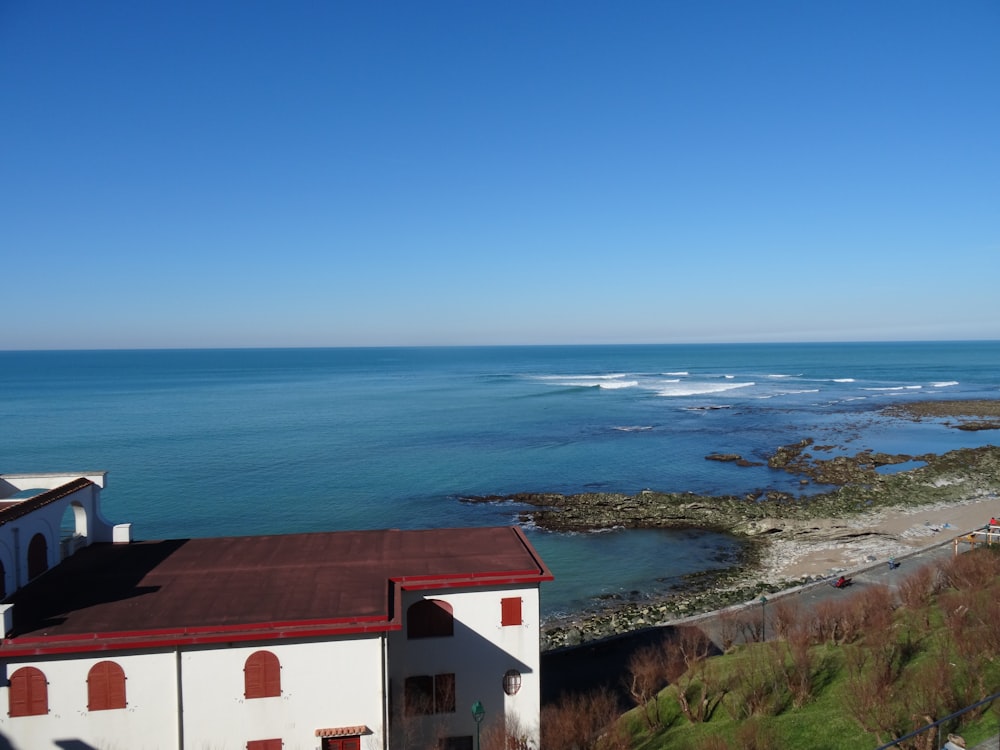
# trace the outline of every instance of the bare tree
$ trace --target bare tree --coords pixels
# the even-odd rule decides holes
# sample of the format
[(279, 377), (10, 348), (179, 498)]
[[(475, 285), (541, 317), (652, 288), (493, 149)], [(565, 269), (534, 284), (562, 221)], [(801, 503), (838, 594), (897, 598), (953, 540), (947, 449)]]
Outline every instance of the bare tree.
[(706, 666), (706, 661), (713, 649), (712, 641), (700, 630), (694, 627), (681, 628), (677, 637), (670, 645), (667, 662), (669, 680), (676, 685), (677, 697), (682, 712), (691, 723), (706, 721), (722, 697), (721, 692), (713, 693), (716, 687)]
[(667, 684), (669, 677), (668, 655), (669, 651), (668, 637), (658, 644), (650, 644), (635, 651), (629, 658), (626, 681), (626, 687), (630, 696), (637, 706), (641, 708), (643, 716), (649, 728), (653, 730), (662, 726), (658, 697), (659, 693)]

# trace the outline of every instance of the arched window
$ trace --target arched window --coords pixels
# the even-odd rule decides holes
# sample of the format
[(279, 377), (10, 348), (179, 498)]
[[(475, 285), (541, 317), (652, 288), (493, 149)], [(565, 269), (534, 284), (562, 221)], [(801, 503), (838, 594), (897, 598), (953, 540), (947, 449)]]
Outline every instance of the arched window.
[(117, 663), (110, 661), (103, 661), (94, 665), (89, 671), (87, 680), (88, 698), (88, 710), (93, 711), (115, 709), (122, 709), (126, 708), (125, 675), (123, 670)]
[(33, 579), (43, 573), (48, 569), (47, 549), (47, 543), (43, 534), (39, 533), (33, 536), (29, 544), (28, 551), (28, 574), (29, 580)]
[(435, 637), (446, 637), (454, 635), (454, 620), (452, 606), (446, 602), (438, 600), (429, 599), (417, 602), (409, 607), (407, 611), (407, 637), (411, 639)]
[(246, 659), (244, 670), (245, 675), (245, 698), (250, 699), (255, 698), (276, 697), (281, 695), (280, 664), (278, 659), (273, 653), (266, 651), (256, 651)]
[(39, 669), (32, 667), (22, 667), (14, 672), (10, 677), (9, 702), (9, 716), (16, 717), (43, 715), (48, 714), (47, 681), (45, 676)]

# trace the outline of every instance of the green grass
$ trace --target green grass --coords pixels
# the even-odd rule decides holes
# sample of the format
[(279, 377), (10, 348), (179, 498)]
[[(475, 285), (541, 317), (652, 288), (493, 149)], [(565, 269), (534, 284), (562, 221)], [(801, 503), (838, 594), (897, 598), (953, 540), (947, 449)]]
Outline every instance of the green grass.
[[(650, 730), (638, 708), (624, 716), (634, 750), (700, 750), (792, 748), (799, 750), (852, 750), (875, 747), (926, 724), (925, 715), (937, 720), (1000, 689), (1000, 652), (1000, 606), (990, 602), (1000, 602), (1000, 555), (986, 550), (961, 556), (966, 570), (976, 559), (988, 574), (942, 577), (940, 573), (928, 603), (918, 608), (897, 607), (883, 620), (835, 644), (827, 642), (809, 647), (811, 690), (800, 706), (795, 706), (782, 671), (791, 659), (775, 657), (776, 643), (751, 643), (735, 647), (729, 653), (706, 660), (697, 674), (691, 673), (660, 693), (657, 699), (662, 725)], [(997, 701), (984, 714), (959, 718), (942, 729), (962, 734), (970, 747), (1000, 732), (1000, 706)], [(709, 698), (718, 702), (707, 721), (693, 724), (682, 714), (678, 700), (678, 684), (699, 685), (703, 680), (710, 686)], [(897, 718), (879, 735), (862, 726), (864, 720), (871, 728), (876, 705), (884, 697), (887, 713)], [(891, 678), (875, 683), (873, 662), (876, 653), (893, 653)], [(886, 685), (884, 690), (872, 688), (871, 700), (859, 699), (868, 685)], [(817, 612), (799, 613), (803, 623)], [(844, 610), (849, 615), (851, 600), (843, 600)], [(886, 606), (889, 592), (881, 591)]]

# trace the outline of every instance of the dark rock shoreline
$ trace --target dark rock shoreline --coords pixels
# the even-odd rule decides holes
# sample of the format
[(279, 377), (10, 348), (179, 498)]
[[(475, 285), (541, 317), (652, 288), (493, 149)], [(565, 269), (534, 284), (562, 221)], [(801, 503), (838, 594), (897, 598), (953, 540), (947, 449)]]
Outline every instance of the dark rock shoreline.
[[(465, 502), (510, 502), (528, 506), (520, 515), (521, 521), (550, 531), (591, 531), (614, 528), (696, 528), (732, 534), (743, 542), (740, 559), (730, 568), (688, 576), (679, 590), (663, 597), (605, 601), (593, 611), (543, 624), (543, 651), (600, 639), (755, 599), (761, 595), (807, 582), (803, 580), (764, 583), (760, 562), (769, 542), (775, 539), (807, 539), (830, 535), (830, 520), (854, 517), (881, 508), (953, 503), (1000, 494), (1000, 448), (991, 446), (916, 456), (875, 453), (866, 450), (851, 456), (817, 457), (816, 453), (834, 449), (807, 439), (778, 448), (768, 459), (768, 466), (802, 476), (802, 482), (830, 485), (830, 491), (799, 498), (784, 492), (761, 490), (739, 495), (713, 496), (645, 490), (633, 495), (617, 493), (519, 493), (503, 496), (464, 497)], [(946, 423), (957, 429), (1000, 429), (1000, 401), (934, 401), (892, 407), (886, 414), (918, 421), (929, 418), (955, 420)], [(893, 474), (879, 474), (877, 467), (916, 461), (923, 465)], [(743, 458), (734, 454), (710, 454), (706, 459), (744, 462)]]

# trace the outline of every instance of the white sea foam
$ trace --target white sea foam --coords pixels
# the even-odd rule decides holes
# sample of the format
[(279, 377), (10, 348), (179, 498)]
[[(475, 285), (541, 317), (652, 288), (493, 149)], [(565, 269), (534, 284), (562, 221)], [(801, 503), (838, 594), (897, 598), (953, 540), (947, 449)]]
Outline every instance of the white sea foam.
[(784, 379), (788, 378), (801, 377), (801, 373), (796, 375), (788, 374), (779, 374), (770, 374), (766, 377), (776, 379)]
[(959, 381), (945, 381), (941, 382), (936, 382), (931, 385), (936, 388), (955, 386), (959, 385)]
[(628, 376), (628, 373), (608, 373), (606, 374), (573, 374), (551, 375), (541, 375), (533, 376), (536, 380), (559, 381), (571, 380), (576, 381), (596, 381), (621, 379)]
[(628, 432), (644, 432), (653, 430), (653, 426), (637, 425), (635, 426), (615, 426), (611, 428), (617, 431)]
[(547, 382), (562, 387), (589, 387), (616, 388), (633, 387), (637, 385), (639, 381), (622, 381), (628, 375), (624, 373), (612, 373), (610, 374), (596, 374), (542, 375), (534, 376), (533, 379)]
[(598, 384), (600, 389), (617, 389), (628, 388), (638, 386), (638, 381), (615, 381), (601, 382)]
[(920, 390), (924, 386), (918, 385), (908, 385), (906, 386), (880, 387), (866, 387), (862, 390), (887, 392), (911, 390)]
[(855, 378), (835, 378), (834, 377), (833, 382), (842, 383), (851, 383), (855, 382)]
[(675, 372), (667, 372), (661, 374), (671, 376), (688, 376), (690, 372), (684, 371), (679, 371)]
[(701, 395), (723, 392), (747, 387), (755, 385), (755, 382), (737, 383), (709, 383), (701, 382), (699, 383), (678, 383), (675, 387), (662, 388), (657, 391), (658, 395), (666, 397), (671, 397)]

